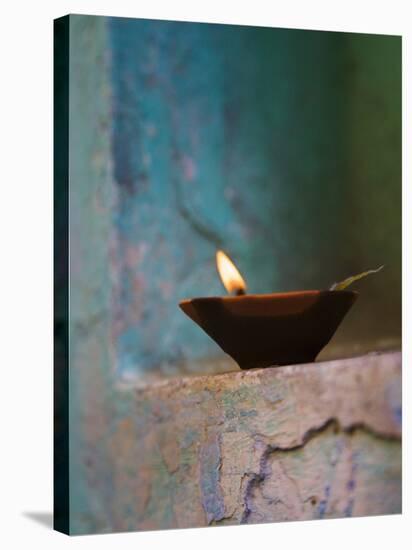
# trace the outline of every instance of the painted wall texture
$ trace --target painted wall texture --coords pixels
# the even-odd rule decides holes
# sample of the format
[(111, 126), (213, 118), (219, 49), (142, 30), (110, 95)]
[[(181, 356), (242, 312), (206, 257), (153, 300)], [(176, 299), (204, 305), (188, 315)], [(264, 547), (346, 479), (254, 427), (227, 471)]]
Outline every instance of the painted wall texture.
[[(137, 416), (133, 419), (124, 418), (117, 423), (112, 436), (111, 449), (116, 471), (112, 496), (112, 521), (116, 530), (167, 528), (253, 523), (401, 513), (401, 484), (400, 353), (321, 364), (317, 367), (297, 366), (181, 379), (174, 382), (161, 383), (137, 392), (133, 399)], [(133, 460), (143, 447), (145, 452), (142, 462), (134, 465)], [(366, 400), (364, 394), (372, 394), (374, 399)]]
[[(400, 512), (400, 427), (394, 424), (400, 413), (399, 357), (386, 363), (372, 356), (365, 368), (350, 370), (334, 381), (326, 414), (311, 415), (319, 394), (300, 395), (306, 404), (302, 416), (314, 419), (307, 426), (292, 424), (293, 410), (303, 406), (294, 393), (300, 378), (327, 393), (328, 367), (248, 373), (194, 379), (192, 390), (183, 382), (165, 382), (136, 396), (136, 388), (157, 376), (237, 369), (211, 341), (176, 306), (181, 298), (224, 293), (213, 264), (216, 248), (223, 248), (234, 258), (254, 293), (307, 288), (324, 288), (348, 275), (385, 263), (385, 271), (359, 284), (360, 298), (322, 357), (342, 357), (365, 351), (400, 347), (401, 267), (401, 38), (83, 16), (69, 16), (69, 233), (70, 318), (57, 308), (57, 322), (68, 323), (69, 393), (70, 532), (80, 533), (333, 516)], [(272, 423), (278, 397), (290, 438), (279, 440), (284, 424)], [(244, 448), (238, 461), (219, 461), (222, 453)], [(319, 478), (305, 478), (306, 467), (318, 463)], [(187, 407), (205, 412), (196, 421), (187, 421)], [(296, 453), (270, 452), (265, 463), (265, 449), (296, 447)], [(297, 491), (289, 491), (287, 477), (299, 480)], [(345, 401), (349, 391), (353, 409), (346, 416)], [(64, 179), (56, 178), (56, 194), (65, 189)], [(57, 216), (68, 204), (57, 200)], [(56, 283), (65, 281), (64, 265)], [(268, 484), (258, 483), (267, 470)], [(265, 434), (252, 450), (258, 432)], [(369, 405), (363, 399), (375, 394)]]
[(335, 281), (368, 268), (386, 263), (385, 272), (361, 284), (362, 298), (333, 342), (341, 356), (347, 346), (371, 349), (397, 344), (400, 336), (401, 157), (400, 38), (394, 37), (110, 18), (101, 22), (105, 42), (98, 55), (108, 57), (103, 67), (110, 95), (107, 106), (112, 167), (111, 176), (115, 198), (111, 211), (111, 292), (113, 320), (112, 338), (119, 375), (127, 378), (156, 369), (171, 373), (205, 357), (219, 356), (219, 349), (175, 307), (181, 298), (224, 293), (214, 265), (215, 250), (221, 247), (233, 256), (246, 278), (251, 292), (268, 292), (306, 288), (327, 288)]

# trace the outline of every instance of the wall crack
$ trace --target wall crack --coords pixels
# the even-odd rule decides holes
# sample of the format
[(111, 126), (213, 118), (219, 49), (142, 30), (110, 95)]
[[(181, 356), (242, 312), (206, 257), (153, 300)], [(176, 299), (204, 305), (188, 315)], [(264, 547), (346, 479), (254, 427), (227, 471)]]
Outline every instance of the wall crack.
[[(395, 433), (381, 432), (363, 422), (353, 423), (347, 426), (343, 426), (337, 418), (331, 417), (319, 426), (308, 429), (304, 434), (300, 443), (284, 447), (268, 443), (263, 451), (259, 461), (259, 472), (248, 473), (249, 478), (243, 496), (243, 504), (244, 510), (241, 519), (241, 523), (247, 523), (251, 512), (251, 502), (255, 493), (264, 483), (270, 473), (270, 467), (269, 460), (276, 454), (284, 454), (293, 453), (302, 449), (311, 441), (320, 436), (328, 430), (332, 428), (335, 434), (343, 433), (348, 435), (352, 435), (358, 432), (364, 433), (376, 439), (392, 442), (401, 442), (401, 436)], [(287, 476), (294, 484), (296, 487), (296, 481)], [(259, 438), (263, 436), (258, 435)]]

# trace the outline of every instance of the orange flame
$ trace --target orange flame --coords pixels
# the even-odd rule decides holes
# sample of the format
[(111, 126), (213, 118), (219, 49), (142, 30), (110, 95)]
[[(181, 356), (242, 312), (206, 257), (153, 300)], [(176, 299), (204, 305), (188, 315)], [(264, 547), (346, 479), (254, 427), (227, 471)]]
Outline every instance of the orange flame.
[(230, 293), (241, 294), (245, 293), (247, 287), (245, 282), (238, 270), (234, 264), (230, 259), (223, 251), (219, 250), (216, 254), (216, 263), (218, 272), (221, 279), (226, 289)]

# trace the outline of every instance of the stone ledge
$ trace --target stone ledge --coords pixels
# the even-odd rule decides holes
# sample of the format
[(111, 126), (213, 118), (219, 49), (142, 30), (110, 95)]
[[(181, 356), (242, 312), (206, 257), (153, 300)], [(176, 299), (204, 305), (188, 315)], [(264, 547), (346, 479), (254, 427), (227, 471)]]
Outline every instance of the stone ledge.
[(111, 439), (114, 474), (113, 530), (188, 527), (227, 523), (244, 523), (399, 513), (401, 508), (401, 352), (392, 352), (321, 363), (233, 372), (216, 375), (188, 377), (160, 382), (135, 391), (135, 417), (126, 416), (118, 422)]
[[(293, 404), (296, 411), (304, 408), (305, 414), (300, 414), (299, 429), (302, 434), (315, 425), (322, 425), (324, 418), (338, 418), (343, 427), (362, 422), (377, 432), (397, 436), (401, 436), (401, 352), (372, 353), (362, 356), (317, 363), (241, 371), (239, 370), (218, 374), (198, 376), (189, 376), (159, 381), (136, 390), (137, 398), (163, 400), (187, 399), (191, 395), (206, 391), (215, 393), (215, 405), (217, 405), (216, 397), (223, 392), (239, 392), (261, 394), (261, 416), (273, 398), (272, 392), (275, 391), (276, 401), (281, 401), (280, 394), (287, 394), (289, 405)], [(393, 388), (388, 398), (388, 384)], [(368, 397), (366, 390), (372, 390)], [(271, 403), (270, 410), (275, 410)], [(286, 445), (294, 444), (291, 440)]]

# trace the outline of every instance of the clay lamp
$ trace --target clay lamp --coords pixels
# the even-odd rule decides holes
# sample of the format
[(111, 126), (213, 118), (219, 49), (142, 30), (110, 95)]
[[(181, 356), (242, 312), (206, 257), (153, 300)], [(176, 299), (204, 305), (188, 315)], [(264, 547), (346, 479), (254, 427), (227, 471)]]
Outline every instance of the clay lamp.
[(345, 290), (346, 286), (364, 275), (378, 270), (366, 272), (334, 285), (330, 290), (307, 290), (266, 294), (246, 294), (246, 284), (233, 262), (220, 250), (216, 256), (216, 260), (218, 272), (226, 289), (231, 295), (223, 297), (203, 297), (184, 300), (179, 303), (180, 308), (196, 323), (228, 354), (235, 360), (242, 369), (259, 368), (280, 365), (313, 362), (319, 353), (331, 339), (346, 314), (357, 298), (357, 292)]

